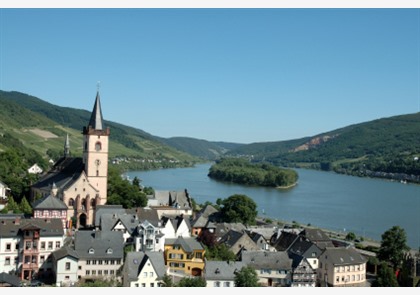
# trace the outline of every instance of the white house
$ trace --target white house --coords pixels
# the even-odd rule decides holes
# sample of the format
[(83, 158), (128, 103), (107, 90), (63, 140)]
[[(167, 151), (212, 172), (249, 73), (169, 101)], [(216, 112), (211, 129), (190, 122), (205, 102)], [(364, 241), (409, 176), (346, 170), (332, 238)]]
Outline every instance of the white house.
[(165, 274), (167, 274), (167, 269), (165, 265), (164, 257), (162, 252), (153, 252), (148, 251), (144, 252), (128, 252), (124, 264), (122, 278), (123, 276), (123, 287), (162, 287), (162, 279)]
[(55, 273), (55, 278), (56, 286), (60, 287), (61, 286), (65, 287), (72, 286), (78, 281), (78, 277), (77, 273), (78, 269), (78, 262), (79, 258), (76, 252), (72, 249), (68, 247), (62, 247), (62, 248), (52, 253), (53, 269), (54, 275)]
[(27, 173), (35, 174), (39, 174), (43, 172), (43, 169), (42, 168), (38, 166), (39, 165), (35, 163), (34, 165), (30, 167), (27, 171), (29, 172)]
[(8, 193), (10, 190), (11, 189), (7, 187), (4, 183), (0, 181), (0, 199), (7, 199), (9, 193)]
[(243, 262), (239, 261), (207, 261), (205, 265), (204, 272), (204, 278), (207, 284), (206, 287), (235, 287), (235, 279), (236, 273), (240, 271), (244, 267), (247, 265)]

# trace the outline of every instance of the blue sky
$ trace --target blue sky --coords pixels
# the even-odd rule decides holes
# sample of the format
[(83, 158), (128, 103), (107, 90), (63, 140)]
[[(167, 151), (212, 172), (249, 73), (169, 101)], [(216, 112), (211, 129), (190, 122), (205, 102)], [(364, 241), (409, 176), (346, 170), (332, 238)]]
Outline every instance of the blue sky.
[(214, 141), (245, 143), (287, 140), (315, 135), (353, 124), (391, 116), (418, 112), (420, 105), (420, 9), (317, 8), (193, 9), (173, 8), (145, 9), (141, 8), (91, 9), (23, 9), (2, 8), (0, 12), (0, 90), (28, 93), (56, 105), (88, 110), (92, 109), (99, 81), (104, 119), (138, 128), (157, 136), (165, 137), (184, 136)]

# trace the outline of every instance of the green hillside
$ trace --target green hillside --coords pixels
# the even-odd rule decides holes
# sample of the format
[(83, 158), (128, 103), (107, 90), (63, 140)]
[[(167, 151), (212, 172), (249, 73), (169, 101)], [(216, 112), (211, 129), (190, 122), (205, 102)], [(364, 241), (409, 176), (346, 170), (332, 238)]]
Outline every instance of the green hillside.
[[(420, 182), (420, 162), (417, 158), (420, 154), (420, 113), (414, 113), (375, 120), (350, 126), (314, 136), (295, 140), (265, 143), (257, 143), (240, 147), (227, 153), (227, 155), (251, 157), (255, 162), (264, 160), (281, 166), (315, 168), (313, 169), (333, 170), (337, 172), (355, 175), (381, 177), (378, 172), (383, 172), (382, 177), (411, 180), (415, 182)], [(405, 179), (409, 176), (393, 175), (389, 174), (408, 174), (413, 179)]]
[(205, 140), (185, 137), (173, 137), (167, 139), (163, 138), (159, 138), (162, 142), (179, 150), (200, 158), (208, 160), (215, 160), (219, 158), (224, 155), (228, 151), (237, 147), (241, 146), (242, 144), (229, 143), (219, 142), (210, 142)]
[[(56, 157), (62, 154), (66, 134), (69, 134), (71, 153), (76, 156), (81, 155), (82, 151), (82, 136), (81, 131), (90, 119), (90, 111), (61, 107), (48, 103), (38, 98), (18, 92), (10, 92), (0, 91), (0, 100), (2, 107), (0, 111), (1, 118), (0, 123), (0, 132), (9, 134), (47, 158), (47, 151)], [(130, 162), (122, 161), (130, 168), (156, 168), (172, 166), (187, 166), (200, 161), (200, 159), (162, 143), (153, 136), (141, 130), (105, 120), (105, 124), (111, 128), (109, 155), (111, 159), (115, 158), (127, 160), (128, 157)], [(141, 160), (150, 160), (145, 164)]]

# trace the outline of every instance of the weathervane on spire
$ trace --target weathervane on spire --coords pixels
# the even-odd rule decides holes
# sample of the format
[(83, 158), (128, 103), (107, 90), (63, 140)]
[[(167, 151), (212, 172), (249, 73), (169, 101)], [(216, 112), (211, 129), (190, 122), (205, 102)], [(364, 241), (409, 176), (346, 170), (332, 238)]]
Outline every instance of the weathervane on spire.
[(99, 92), (100, 86), (100, 81), (97, 81), (97, 92)]

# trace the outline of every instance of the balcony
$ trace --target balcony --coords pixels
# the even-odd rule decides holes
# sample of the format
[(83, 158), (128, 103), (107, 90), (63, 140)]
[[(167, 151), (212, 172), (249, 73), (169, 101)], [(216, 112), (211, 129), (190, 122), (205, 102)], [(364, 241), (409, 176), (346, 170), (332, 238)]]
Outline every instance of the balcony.
[(36, 270), (40, 267), (38, 267), (38, 263), (32, 263), (28, 262), (26, 263), (22, 263), (22, 270)]

